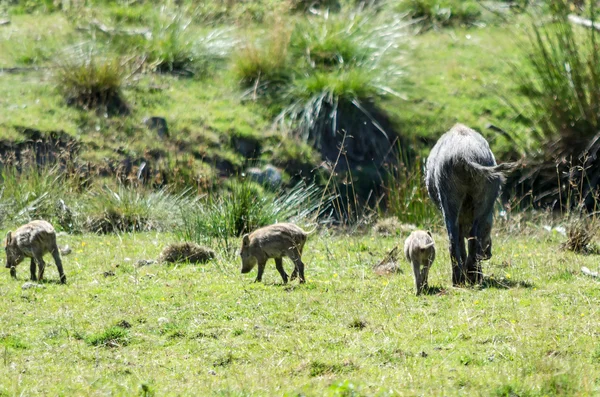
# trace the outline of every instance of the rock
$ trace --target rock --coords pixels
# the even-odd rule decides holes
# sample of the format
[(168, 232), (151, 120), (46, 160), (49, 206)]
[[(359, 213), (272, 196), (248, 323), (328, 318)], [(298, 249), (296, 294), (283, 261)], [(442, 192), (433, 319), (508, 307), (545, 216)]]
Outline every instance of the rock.
[(151, 130), (157, 132), (159, 138), (165, 138), (169, 136), (169, 132), (167, 122), (165, 118), (153, 116), (147, 118), (143, 121), (146, 126)]
[(60, 254), (64, 256), (66, 256), (72, 253), (72, 250), (69, 245), (65, 245), (64, 247), (59, 247)]
[(148, 266), (156, 263), (156, 261), (155, 260), (141, 259), (137, 261), (136, 261), (134, 265), (135, 267), (139, 267)]
[(165, 317), (161, 317), (157, 319), (158, 324), (160, 325), (164, 325), (169, 323), (171, 321), (167, 318)]
[(233, 144), (237, 152), (247, 158), (257, 157), (260, 151), (260, 146), (259, 142), (256, 138), (236, 137), (233, 140)]
[(257, 167), (252, 167), (246, 170), (246, 174), (247, 178), (255, 181), (260, 184), (269, 186), (275, 188), (280, 186), (282, 182), (282, 176), (281, 172), (277, 168), (272, 165), (268, 164), (262, 170)]
[(22, 286), (21, 288), (24, 290), (33, 288), (37, 288), (42, 289), (46, 287), (44, 285), (33, 282), (25, 282)]

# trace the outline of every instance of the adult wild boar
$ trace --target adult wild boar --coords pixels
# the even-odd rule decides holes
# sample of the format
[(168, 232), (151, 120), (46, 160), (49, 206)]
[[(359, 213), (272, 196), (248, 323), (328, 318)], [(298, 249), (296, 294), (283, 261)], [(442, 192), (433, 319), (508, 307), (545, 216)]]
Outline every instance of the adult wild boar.
[[(431, 151), (426, 164), (426, 183), (429, 196), (442, 213), (449, 237), (453, 285), (460, 285), (468, 281), (474, 283), (482, 280), (481, 260), (491, 258), (492, 254), (491, 232), (493, 221), (493, 206), (499, 194), (504, 178), (503, 172), (512, 168), (513, 164), (497, 164), (486, 140), (478, 132), (458, 123), (441, 137)], [(468, 238), (468, 256), (464, 240)]]
[[(50, 251), (54, 259), (59, 273), (61, 283), (66, 283), (66, 277), (64, 273), (60, 256), (59, 249), (56, 242), (56, 234), (54, 229), (50, 223), (42, 220), (35, 220), (20, 227), (13, 232), (9, 231), (6, 237), (6, 243), (5, 247), (6, 257), (6, 268), (10, 268), (10, 273), (13, 278), (16, 278), (16, 266), (22, 262), (25, 257), (31, 258), (30, 271), (32, 281), (42, 281), (45, 268), (45, 263), (42, 256)], [(36, 279), (36, 261), (38, 268), (38, 273)]]
[(304, 264), (301, 259), (303, 248), (309, 234), (297, 226), (291, 223), (278, 223), (258, 229), (250, 234), (244, 235), (240, 254), (242, 261), (241, 273), (249, 273), (258, 263), (258, 274), (255, 281), (260, 283), (266, 263), (269, 258), (274, 258), (276, 267), (282, 278), (284, 283), (288, 283), (288, 276), (283, 268), (282, 257), (287, 256), (294, 262), (295, 267), (291, 276), (291, 281), (299, 276), (300, 283), (305, 283), (304, 270)]

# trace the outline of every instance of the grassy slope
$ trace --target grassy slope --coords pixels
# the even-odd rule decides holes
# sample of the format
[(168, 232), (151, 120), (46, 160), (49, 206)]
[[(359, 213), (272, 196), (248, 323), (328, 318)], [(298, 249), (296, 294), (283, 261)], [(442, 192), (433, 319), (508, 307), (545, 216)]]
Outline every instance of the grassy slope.
[[(10, 281), (8, 272), (2, 274), (0, 313), (0, 395), (74, 394), (97, 395), (135, 395), (144, 384), (159, 395), (193, 394), (244, 395), (323, 395), (326, 390), (334, 395), (352, 387), (362, 395), (504, 395), (512, 391), (518, 395), (592, 395), (598, 393), (600, 353), (596, 341), (599, 294), (596, 282), (578, 274), (581, 265), (597, 269), (596, 256), (579, 256), (558, 250), (559, 239), (546, 233), (528, 241), (503, 235), (495, 238), (495, 256), (483, 269), (508, 283), (526, 282), (530, 285), (507, 288), (457, 289), (449, 287), (450, 270), (445, 237), (437, 234), (438, 254), (429, 282), (445, 289), (441, 295), (414, 297), (409, 266), (403, 262), (404, 273), (390, 278), (373, 275), (371, 265), (400, 240), (393, 238), (312, 236), (305, 254), (308, 284), (282, 287), (272, 263), (268, 265), (264, 284), (252, 284), (255, 274), (239, 275), (239, 258), (220, 252), (216, 262), (201, 266), (182, 265), (175, 267), (153, 265), (136, 270), (131, 263), (140, 258), (153, 258), (171, 237), (157, 234), (141, 234), (116, 237), (62, 236), (59, 243), (69, 243), (75, 251), (64, 259), (69, 285), (45, 284), (46, 289), (20, 289), (29, 267), (23, 263), (18, 270), (20, 281)], [(129, 345), (118, 347), (93, 347), (84, 341), (124, 320), (131, 324)], [(57, 276), (53, 265), (46, 274), (53, 281)], [(116, 272), (114, 277), (102, 276), (108, 270)], [(365, 323), (364, 329), (350, 326)]]
[[(199, 175), (208, 172), (199, 159), (212, 166), (218, 160), (227, 160), (238, 170), (245, 167), (244, 159), (235, 148), (232, 137), (245, 136), (264, 142), (262, 159), (275, 162), (282, 155), (318, 165), (318, 160), (308, 148), (280, 137), (265, 140), (270, 124), (267, 113), (256, 104), (240, 102), (240, 93), (228, 68), (225, 64), (212, 76), (206, 79), (193, 79), (151, 74), (137, 76), (126, 83), (125, 96), (133, 106), (133, 113), (129, 116), (107, 118), (68, 108), (55, 90), (50, 70), (0, 75), (0, 88), (4, 94), (0, 100), (0, 135), (16, 141), (22, 140), (17, 127), (28, 127), (44, 131), (63, 130), (85, 142), (99, 145), (92, 150), (83, 150), (82, 159), (100, 163), (105, 158), (120, 159), (125, 152), (133, 157), (142, 155), (148, 149), (164, 149), (172, 159), (187, 155), (194, 156)], [(405, 89), (408, 101), (390, 98), (384, 105), (400, 132), (406, 136), (423, 137), (431, 141), (457, 121), (482, 129), (490, 122), (512, 132), (523, 133), (525, 129), (514, 119), (517, 115), (505, 105), (497, 94), (515, 97), (516, 85), (508, 62), (520, 60), (518, 40), (523, 37), (517, 20), (505, 26), (492, 25), (482, 28), (450, 28), (440, 31), (432, 30), (413, 39), (407, 57), (408, 71)], [(12, 15), (10, 25), (0, 27), (0, 67), (52, 66), (65, 47), (90, 39), (84, 33), (77, 31), (63, 14)], [(171, 138), (165, 142), (160, 141), (141, 124), (146, 116), (164, 116), (169, 123)], [(104, 21), (121, 8), (89, 8), (81, 16), (81, 21), (98, 16)], [(504, 139), (486, 131), (494, 149), (505, 152), (511, 149)], [(193, 38), (206, 30), (200, 21), (189, 27), (189, 33)], [(142, 26), (147, 22), (140, 16)], [(278, 160), (283, 165), (288, 159)]]

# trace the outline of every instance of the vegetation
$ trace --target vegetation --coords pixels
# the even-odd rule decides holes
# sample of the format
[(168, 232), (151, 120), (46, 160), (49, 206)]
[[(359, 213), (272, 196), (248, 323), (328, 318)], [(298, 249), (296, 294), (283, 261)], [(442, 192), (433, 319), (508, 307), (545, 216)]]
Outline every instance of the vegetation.
[[(481, 288), (450, 288), (450, 261), (444, 232), (434, 234), (439, 256), (430, 272), (430, 284), (439, 294), (416, 297), (409, 265), (400, 258), (401, 273), (384, 277), (375, 275), (371, 268), (409, 233), (391, 237), (311, 235), (304, 253), (308, 283), (283, 286), (272, 262), (267, 265), (263, 283), (253, 283), (255, 274), (240, 275), (240, 259), (219, 249), (215, 260), (201, 266), (133, 266), (137, 259), (156, 258), (172, 235), (157, 232), (99, 236), (89, 235), (59, 236), (59, 244), (69, 244), (74, 252), (63, 260), (69, 283), (66, 287), (50, 282), (57, 277), (55, 267), (47, 267), (45, 288), (21, 290), (26, 270), (18, 281), (11, 281), (7, 270), (0, 275), (2, 327), (0, 338), (4, 376), (0, 380), (0, 390), (7, 395), (31, 393), (100, 395), (108, 393), (134, 395), (145, 386), (157, 394), (276, 394), (337, 395), (351, 391), (358, 395), (472, 394), (511, 395), (593, 395), (598, 393), (598, 351), (595, 337), (599, 296), (596, 280), (578, 274), (581, 265), (597, 270), (597, 258), (559, 250), (563, 236), (529, 228), (528, 239), (496, 230), (494, 238), (494, 258), (483, 266), (489, 281)], [(292, 264), (284, 260), (287, 272)]]

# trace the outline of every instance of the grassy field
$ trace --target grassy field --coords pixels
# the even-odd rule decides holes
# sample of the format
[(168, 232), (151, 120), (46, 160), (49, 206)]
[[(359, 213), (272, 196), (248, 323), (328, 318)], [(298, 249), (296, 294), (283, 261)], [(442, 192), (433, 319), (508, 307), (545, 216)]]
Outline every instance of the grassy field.
[(438, 256), (430, 275), (433, 294), (415, 297), (410, 267), (402, 260), (403, 273), (391, 276), (376, 276), (370, 268), (404, 237), (312, 235), (305, 251), (307, 283), (283, 286), (272, 262), (266, 268), (264, 285), (252, 283), (256, 273), (240, 275), (240, 261), (235, 253), (218, 252), (217, 259), (207, 265), (153, 265), (135, 268), (135, 260), (155, 258), (165, 244), (175, 239), (169, 234), (148, 233), (101, 237), (89, 235), (59, 237), (59, 243), (72, 245), (74, 253), (63, 258), (69, 285), (58, 285), (56, 270), (51, 265), (42, 288), (21, 289), (28, 273), (28, 263), (18, 267), (18, 281), (11, 281), (7, 269), (0, 283), (0, 395), (321, 395), (344, 396), (374, 395), (589, 396), (600, 393), (600, 349), (597, 342), (600, 295), (597, 282), (578, 273), (582, 264), (597, 270), (597, 257), (571, 254), (560, 250), (561, 235), (539, 232), (520, 236), (496, 235), (494, 258), (483, 266), (488, 278), (481, 288), (451, 288), (446, 236), (436, 233)]

